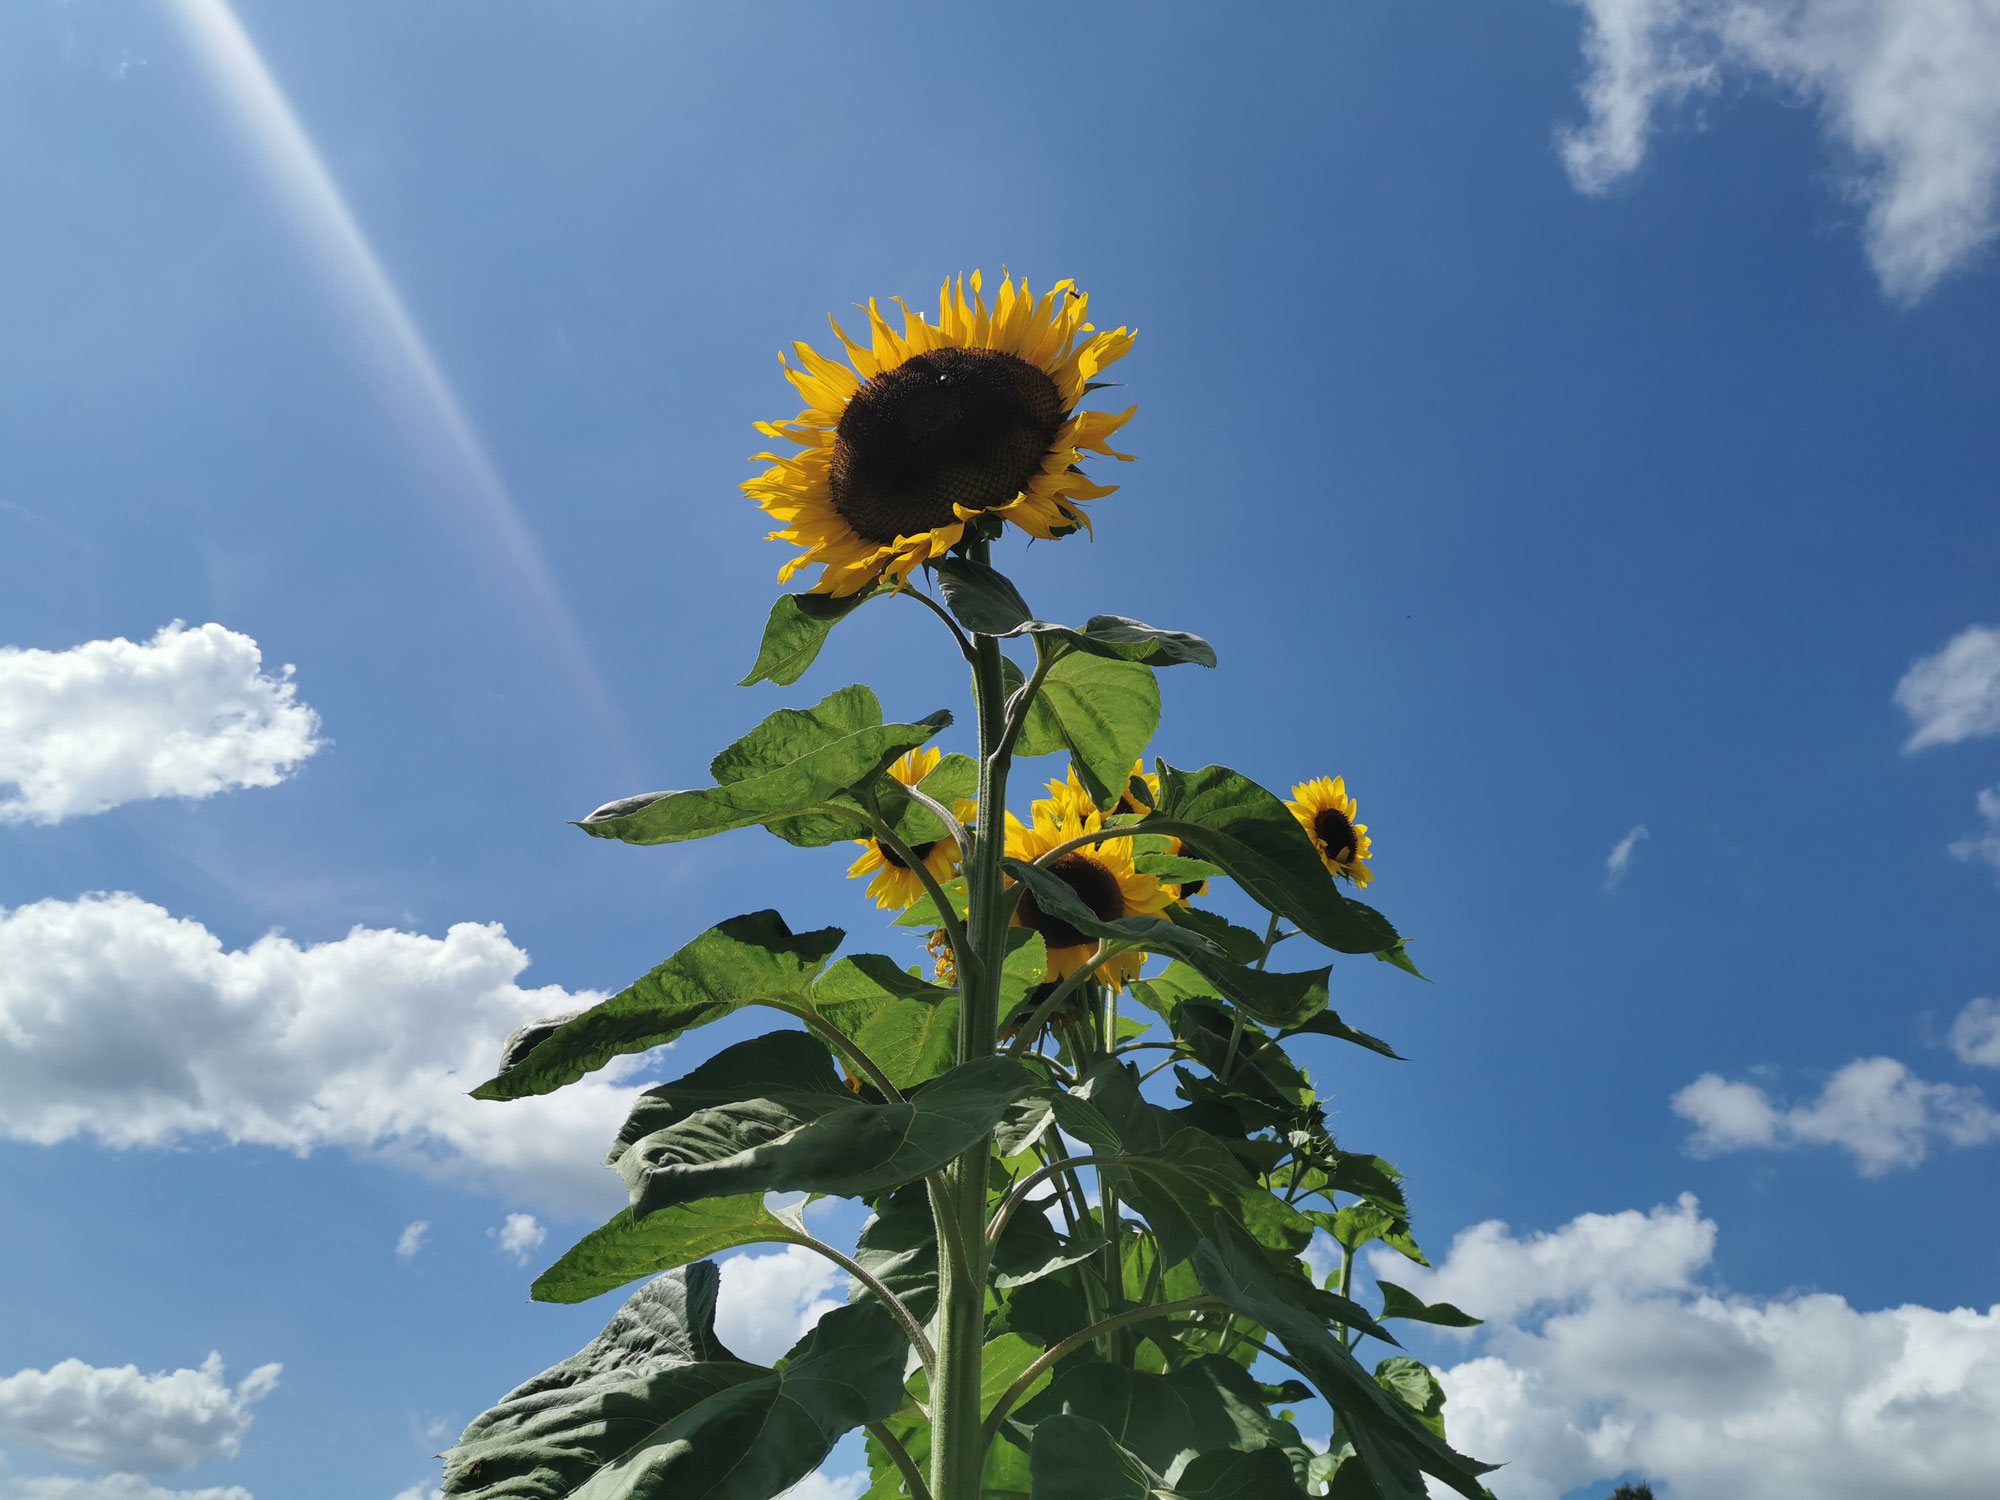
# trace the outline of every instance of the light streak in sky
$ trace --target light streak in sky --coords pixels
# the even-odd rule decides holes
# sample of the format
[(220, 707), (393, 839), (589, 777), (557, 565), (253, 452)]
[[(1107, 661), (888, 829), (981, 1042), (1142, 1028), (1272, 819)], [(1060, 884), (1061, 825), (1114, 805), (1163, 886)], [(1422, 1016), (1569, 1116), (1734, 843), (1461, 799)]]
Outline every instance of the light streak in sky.
[(451, 479), (445, 489), (465, 524), (494, 550), (535, 604), (562, 666), (627, 762), (636, 762), (632, 734), (607, 688), (533, 535), (463, 405), (316, 147), (227, 0), (171, 0), (168, 8), (323, 270), (356, 315), (355, 322), (379, 351), (403, 389), (396, 403), (431, 461)]

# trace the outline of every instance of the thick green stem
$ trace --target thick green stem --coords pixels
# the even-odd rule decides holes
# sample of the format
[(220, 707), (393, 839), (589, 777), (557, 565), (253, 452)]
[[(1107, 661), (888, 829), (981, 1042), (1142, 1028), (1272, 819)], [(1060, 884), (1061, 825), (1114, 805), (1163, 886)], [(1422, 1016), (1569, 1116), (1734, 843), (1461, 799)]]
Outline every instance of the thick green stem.
[[(944, 1170), (932, 1198), (942, 1243), (951, 1238), (963, 1246), (963, 1257), (941, 1257), (937, 1338), (938, 1377), (933, 1387), (930, 1489), (935, 1500), (979, 1500), (984, 1453), (981, 1437), (981, 1385), (988, 1258), (985, 1235), (991, 1138), (980, 1141)], [(960, 1006), (959, 1059), (963, 1062), (992, 1056), (997, 1048), (999, 990), (1009, 909), (1003, 894), (1006, 787), (1010, 756), (1004, 730), (1005, 692), (1000, 644), (994, 636), (975, 634), (971, 639), (979, 742), (979, 813), (966, 870), (968, 905), (965, 950), (959, 954)], [(968, 550), (975, 561), (987, 562), (987, 544), (976, 540)]]

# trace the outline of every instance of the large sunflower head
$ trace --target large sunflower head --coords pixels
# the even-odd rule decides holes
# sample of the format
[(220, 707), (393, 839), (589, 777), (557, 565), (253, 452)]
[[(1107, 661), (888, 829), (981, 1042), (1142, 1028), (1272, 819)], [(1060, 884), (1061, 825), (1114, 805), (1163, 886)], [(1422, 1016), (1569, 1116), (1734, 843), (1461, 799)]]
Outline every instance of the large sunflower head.
[(770, 535), (807, 549), (780, 569), (781, 582), (809, 563), (824, 565), (813, 592), (845, 597), (887, 574), (899, 580), (962, 541), (967, 523), (983, 515), (1005, 518), (1039, 539), (1058, 538), (1089, 524), (1081, 504), (1114, 492), (1087, 479), (1077, 465), (1087, 452), (1128, 460), (1108, 443), (1133, 413), (1077, 412), (1076, 405), (1098, 373), (1129, 350), (1134, 336), (1125, 328), (1099, 333), (1086, 319), (1088, 299), (1063, 280), (1037, 302), (1026, 283), (1004, 278), (989, 308), (975, 271), (968, 302), (965, 278), (943, 285), (935, 323), (900, 303), (900, 333), (872, 299), (868, 305), (870, 342), (858, 344), (835, 322), (846, 364), (795, 343), (799, 366), (784, 369), (808, 406), (792, 421), (757, 424), (766, 435), (799, 445), (795, 455), (758, 454), (774, 466), (741, 487), (782, 526)]
[[(846, 872), (851, 878), (872, 877), (866, 893), (883, 909), (905, 910), (926, 894), (922, 881), (909, 864), (885, 844), (872, 837), (854, 841), (864, 850)], [(948, 837), (912, 845), (910, 851), (940, 884), (956, 873), (958, 852), (954, 841)], [(905, 786), (915, 786), (940, 765), (942, 753), (934, 748), (920, 748), (905, 753), (890, 768), (889, 774)]]
[(1124, 789), (1114, 803), (1101, 810), (1080, 781), (1073, 763), (1068, 767), (1066, 780), (1047, 782), (1049, 796), (1032, 804), (1035, 809), (1048, 808), (1057, 817), (1073, 813), (1079, 818), (1100, 812), (1105, 817), (1128, 815), (1146, 816), (1153, 809), (1135, 796), (1131, 788), (1131, 781), (1142, 781), (1149, 790), (1156, 806), (1160, 791), (1159, 776), (1143, 771), (1143, 761), (1135, 761)]
[[(1172, 894), (1156, 878), (1135, 871), (1131, 839), (1107, 839), (1063, 854), (1050, 867), (1101, 920), (1113, 921), (1136, 915), (1158, 915), (1174, 902)], [(1033, 806), (1034, 823), (1025, 825), (1010, 813), (1007, 820), (1006, 854), (1030, 862), (1073, 839), (1101, 828), (1101, 819), (1094, 809), (1086, 815), (1057, 811), (1044, 801)], [(1063, 979), (1089, 961), (1099, 943), (1060, 917), (1044, 912), (1029, 893), (1022, 893), (1013, 922), (1041, 933), (1047, 948), (1047, 980)], [(1118, 989), (1142, 970), (1146, 955), (1132, 952), (1111, 961), (1097, 971), (1097, 977)]]
[(1372, 881), (1369, 865), (1371, 843), (1366, 826), (1354, 821), (1359, 805), (1346, 792), (1343, 777), (1321, 777), (1295, 786), (1288, 807), (1307, 832), (1329, 871), (1363, 888)]

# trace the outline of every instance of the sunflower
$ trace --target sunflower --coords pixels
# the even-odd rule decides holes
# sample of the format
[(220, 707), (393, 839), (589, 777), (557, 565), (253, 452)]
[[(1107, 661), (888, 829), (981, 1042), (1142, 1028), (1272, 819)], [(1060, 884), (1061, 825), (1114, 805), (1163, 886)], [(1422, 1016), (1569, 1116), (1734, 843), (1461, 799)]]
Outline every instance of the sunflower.
[(791, 421), (757, 424), (765, 435), (798, 445), (795, 455), (758, 454), (773, 466), (741, 488), (783, 526), (769, 535), (807, 549), (780, 568), (780, 582), (811, 562), (825, 565), (811, 592), (843, 597), (859, 592), (885, 573), (898, 580), (961, 542), (968, 522), (983, 515), (1005, 518), (1038, 539), (1061, 537), (1089, 524), (1081, 505), (1116, 490), (1087, 480), (1077, 466), (1086, 451), (1125, 460), (1108, 442), (1134, 413), (1076, 412), (1076, 405), (1098, 373), (1129, 350), (1135, 336), (1125, 328), (1099, 333), (1085, 319), (1088, 299), (1063, 280), (1037, 302), (1026, 283), (1004, 278), (989, 309), (975, 271), (968, 303), (964, 279), (943, 286), (935, 324), (901, 304), (900, 334), (872, 298), (867, 307), (872, 342), (859, 345), (834, 323), (848, 363), (827, 358), (802, 342), (794, 345), (801, 369), (780, 361), (808, 407)]
[[(855, 841), (864, 851), (846, 871), (851, 878), (873, 876), (866, 893), (883, 909), (905, 910), (927, 894), (919, 876), (897, 853), (873, 837)], [(911, 852), (941, 885), (955, 874), (958, 852), (954, 841), (949, 836), (912, 845)], [(940, 765), (941, 752), (933, 748), (908, 751), (890, 767), (890, 775), (905, 786), (915, 786)]]
[(1337, 876), (1344, 876), (1360, 888), (1368, 885), (1373, 877), (1368, 865), (1371, 843), (1366, 826), (1352, 821), (1358, 810), (1357, 802), (1347, 794), (1342, 777), (1321, 777), (1295, 786), (1288, 807), (1307, 832), (1328, 869)]
[[(1034, 803), (1031, 810), (1047, 809), (1052, 817), (1059, 819), (1072, 814), (1080, 820), (1098, 811), (1097, 806), (1079, 780), (1072, 763), (1065, 782), (1051, 781), (1047, 783), (1049, 796)], [(1132, 782), (1143, 782), (1151, 794), (1153, 806), (1157, 806), (1160, 793), (1159, 776), (1143, 771), (1143, 761), (1135, 761), (1124, 791), (1116, 802), (1103, 816), (1133, 815), (1146, 816), (1153, 809), (1133, 794)], [(1185, 905), (1203, 893), (1207, 885), (1205, 878), (1166, 887), (1175, 902)], [(1188, 854), (1180, 839), (1164, 836), (1166, 846), (1159, 852), (1168, 857), (1182, 857)]]
[[(1138, 915), (1158, 915), (1173, 903), (1172, 895), (1158, 880), (1135, 870), (1131, 839), (1109, 839), (1065, 853), (1048, 868), (1066, 882), (1092, 912), (1107, 921)], [(1030, 862), (1074, 838), (1100, 830), (1103, 823), (1094, 809), (1082, 816), (1072, 811), (1058, 813), (1046, 803), (1036, 803), (1030, 826), (1008, 814), (1005, 852), (1010, 857)], [(1047, 948), (1047, 980), (1065, 978), (1089, 961), (1099, 943), (1064, 920), (1043, 912), (1030, 893), (1022, 893), (1013, 922), (1041, 933)], [(1129, 952), (1099, 968), (1096, 977), (1120, 989), (1142, 969), (1147, 955)]]

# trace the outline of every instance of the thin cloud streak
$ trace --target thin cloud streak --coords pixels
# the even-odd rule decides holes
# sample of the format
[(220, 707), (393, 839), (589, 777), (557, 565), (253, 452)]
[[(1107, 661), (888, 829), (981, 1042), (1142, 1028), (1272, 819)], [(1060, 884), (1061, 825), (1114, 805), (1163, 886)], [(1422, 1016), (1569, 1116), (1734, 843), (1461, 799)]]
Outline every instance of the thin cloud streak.
[(599, 672), (538, 545), (464, 407), (313, 142), (227, 0), (171, 0), (167, 10), (180, 23), (193, 53), (263, 166), (316, 258), (415, 398), (391, 404), (412, 413), (411, 428), (429, 456), (456, 479), (447, 491), (469, 529), (490, 543), (538, 608), (562, 664), (628, 763), (637, 764), (636, 742)]
[(1650, 836), (1648, 828), (1642, 824), (1635, 826), (1615, 844), (1607, 858), (1605, 884), (1606, 890), (1616, 890), (1628, 874), (1638, 844)]

